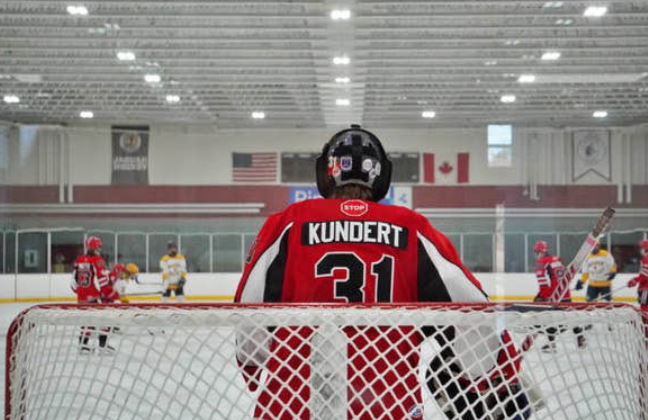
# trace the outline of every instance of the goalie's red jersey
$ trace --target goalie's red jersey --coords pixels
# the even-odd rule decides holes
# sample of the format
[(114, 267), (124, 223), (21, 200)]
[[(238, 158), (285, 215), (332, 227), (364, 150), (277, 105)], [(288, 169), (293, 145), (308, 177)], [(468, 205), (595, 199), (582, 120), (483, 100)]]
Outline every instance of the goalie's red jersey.
[[(252, 246), (244, 272), (236, 293), (235, 302), (248, 303), (272, 302), (276, 303), (477, 302), (487, 302), (487, 297), (477, 280), (462, 263), (454, 247), (446, 237), (432, 227), (424, 217), (406, 208), (354, 200), (320, 199), (294, 204), (281, 213), (269, 218)], [(419, 360), (418, 347), (425, 337), (414, 329), (391, 329), (388, 335), (378, 328), (363, 329), (361, 334), (347, 327), (348, 354), (347, 403), (349, 418), (408, 418), (422, 413), (419, 381), (417, 374)], [(281, 328), (274, 331), (269, 359), (263, 363), (269, 374), (258, 398), (256, 417), (271, 418), (310, 418), (308, 403), (312, 390), (306, 385), (312, 372), (307, 360), (312, 349), (306, 344), (312, 337), (314, 328)], [(245, 368), (248, 380), (258, 375), (258, 361), (238, 359)]]

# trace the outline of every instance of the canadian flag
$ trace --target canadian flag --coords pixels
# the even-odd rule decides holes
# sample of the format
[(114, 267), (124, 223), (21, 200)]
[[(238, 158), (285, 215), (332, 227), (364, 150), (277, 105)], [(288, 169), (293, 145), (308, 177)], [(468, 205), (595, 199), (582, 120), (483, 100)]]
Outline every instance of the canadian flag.
[(464, 152), (462, 153), (457, 153), (454, 158), (446, 156), (439, 158), (435, 153), (423, 153), (423, 176), (424, 183), (437, 184), (458, 184), (469, 183), (469, 153)]

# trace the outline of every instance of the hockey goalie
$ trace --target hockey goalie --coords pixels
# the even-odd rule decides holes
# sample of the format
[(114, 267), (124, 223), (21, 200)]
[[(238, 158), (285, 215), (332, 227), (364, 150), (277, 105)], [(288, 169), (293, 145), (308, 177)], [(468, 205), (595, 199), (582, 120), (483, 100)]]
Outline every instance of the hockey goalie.
[[(380, 141), (374, 134), (356, 125), (334, 135), (325, 145), (316, 163), (317, 187), (324, 198), (297, 203), (268, 219), (252, 247), (234, 300), (240, 303), (393, 303), (438, 302), (483, 303), (489, 301), (479, 282), (463, 264), (451, 242), (422, 216), (406, 208), (378, 204), (389, 190), (392, 166)], [(526, 419), (532, 414), (530, 399), (520, 382), (520, 358), (507, 331), (495, 328), (468, 338), (459, 326), (441, 328), (433, 325), (417, 328), (406, 326), (342, 327), (330, 331), (323, 327), (294, 327), (284, 325), (265, 328), (248, 326), (237, 333), (237, 360), (250, 391), (258, 391), (255, 418), (361, 418), (423, 418), (422, 392), (429, 392), (447, 418), (474, 419)], [(418, 375), (422, 343), (427, 339), (435, 340), (441, 349), (428, 363), (423, 384)]]

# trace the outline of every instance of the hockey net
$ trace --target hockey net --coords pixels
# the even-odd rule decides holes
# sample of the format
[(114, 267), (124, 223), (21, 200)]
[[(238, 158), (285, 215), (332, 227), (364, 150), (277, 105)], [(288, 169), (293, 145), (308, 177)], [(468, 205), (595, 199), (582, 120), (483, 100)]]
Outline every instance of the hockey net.
[[(332, 419), (346, 418), (519, 419), (643, 419), (647, 408), (645, 382), (648, 358), (641, 315), (632, 305), (456, 305), (367, 306), (331, 305), (254, 306), (223, 304), (203, 305), (139, 305), (105, 306), (48, 305), (34, 307), (21, 314), (11, 326), (7, 340), (6, 390), (6, 419), (114, 419), (189, 418), (196, 419), (295, 418)], [(525, 352), (506, 351), (509, 362), (500, 361), (504, 328), (518, 345), (531, 335), (535, 343)], [(519, 372), (509, 377), (503, 372), (519, 361)], [(101, 335), (108, 337), (103, 348), (98, 340)], [(577, 336), (585, 337), (579, 348)]]

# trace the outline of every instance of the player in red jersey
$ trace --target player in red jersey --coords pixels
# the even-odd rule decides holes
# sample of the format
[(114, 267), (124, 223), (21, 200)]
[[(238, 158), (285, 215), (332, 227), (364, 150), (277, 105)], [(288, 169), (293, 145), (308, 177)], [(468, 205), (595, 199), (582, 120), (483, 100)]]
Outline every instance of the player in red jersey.
[[(98, 304), (102, 302), (102, 296), (107, 295), (109, 286), (109, 274), (105, 262), (101, 256), (102, 241), (99, 237), (93, 236), (89, 236), (85, 243), (86, 254), (79, 256), (74, 263), (73, 278), (71, 287), (77, 296), (77, 302), (81, 304)], [(79, 340), (83, 351), (90, 351), (89, 340), (95, 327), (84, 327)], [(99, 344), (100, 348), (107, 348), (107, 335), (103, 331), (99, 335)]]
[[(561, 280), (565, 273), (565, 267), (559, 257), (551, 255), (548, 243), (544, 241), (537, 241), (534, 247), (534, 252), (536, 256), (536, 277), (538, 282), (539, 290), (534, 300), (537, 302), (549, 302), (557, 296), (559, 302), (568, 303), (572, 302), (571, 293), (568, 284), (561, 284)], [(557, 334), (566, 330), (562, 327), (558, 328), (551, 327), (546, 330), (546, 333), (549, 343), (542, 348), (543, 351), (550, 352), (555, 351), (555, 341)], [(585, 347), (586, 341), (581, 327), (577, 327), (573, 330), (577, 337), (577, 343), (580, 348)]]
[[(488, 302), (478, 281), (463, 264), (451, 242), (422, 216), (406, 208), (378, 204), (388, 191), (391, 177), (391, 163), (376, 136), (356, 125), (333, 135), (316, 162), (317, 186), (323, 198), (294, 204), (268, 219), (251, 249), (235, 298), (239, 303), (334, 303)], [(380, 327), (362, 329), (346, 327), (345, 339), (351, 344), (345, 362), (348, 377), (341, 378), (347, 389), (343, 410), (349, 418), (416, 418), (422, 415), (421, 387), (418, 378), (419, 346), (428, 334), (413, 328), (392, 329), (387, 335)], [(258, 343), (270, 332), (260, 328), (239, 334), (237, 358), (249, 388), (254, 391), (259, 385), (262, 368), (269, 372), (257, 401), (255, 417), (290, 418), (320, 417), (327, 411), (316, 411), (312, 401), (324, 400), (322, 405), (329, 409), (336, 404), (314, 386), (314, 377), (325, 375), (308, 362), (309, 355), (321, 350), (314, 342), (318, 329), (282, 327), (272, 330), (269, 350)], [(472, 377), (460, 369), (459, 345), (448, 347), (459, 328), (450, 327), (436, 337), (446, 349), (432, 361), (428, 370), (428, 387), (442, 405), (449, 419), (461, 413), (464, 419), (482, 418), (484, 411), (499, 409), (503, 418), (524, 419), (531, 415), (529, 399), (518, 383), (520, 360), (508, 332), (495, 332), (484, 345), (497, 361), (479, 375)]]
[(646, 337), (648, 337), (648, 240), (643, 240), (639, 242), (639, 250), (641, 258), (639, 274), (628, 282), (628, 287), (638, 287), (638, 298), (641, 309), (643, 311), (644, 319), (646, 326)]

